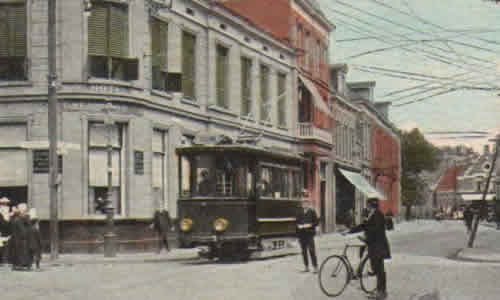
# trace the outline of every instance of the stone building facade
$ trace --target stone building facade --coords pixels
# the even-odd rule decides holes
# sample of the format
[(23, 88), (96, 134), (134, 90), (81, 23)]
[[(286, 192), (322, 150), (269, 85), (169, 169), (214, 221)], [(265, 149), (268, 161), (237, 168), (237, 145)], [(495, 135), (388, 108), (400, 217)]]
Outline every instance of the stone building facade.
[[(177, 216), (178, 172), (179, 164), (174, 151), (177, 146), (191, 143), (198, 132), (221, 133), (233, 137), (249, 134), (258, 136), (262, 145), (297, 150), (297, 76), (295, 51), (290, 45), (259, 29), (246, 19), (212, 1), (110, 0), (66, 0), (57, 2), (57, 60), (58, 132), (60, 163), (59, 208), (61, 251), (101, 251), (105, 217), (96, 208), (95, 200), (107, 196), (107, 144), (112, 143), (112, 198), (115, 209), (115, 224), (121, 250), (145, 250), (154, 245), (153, 233), (149, 227), (154, 209), (167, 208), (173, 218)], [(47, 1), (0, 0), (0, 158), (4, 164), (0, 173), (0, 194), (36, 208), (41, 219), (43, 239), (48, 240), (49, 196), (48, 180), (47, 33)], [(104, 123), (110, 119), (113, 125), (106, 127)]]

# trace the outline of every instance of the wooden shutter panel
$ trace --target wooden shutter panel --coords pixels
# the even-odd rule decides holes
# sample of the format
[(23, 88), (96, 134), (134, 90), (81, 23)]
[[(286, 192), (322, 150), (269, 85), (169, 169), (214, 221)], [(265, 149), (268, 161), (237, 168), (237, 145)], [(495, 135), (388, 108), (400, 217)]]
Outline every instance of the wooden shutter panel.
[(128, 9), (126, 6), (112, 5), (110, 8), (110, 12), (109, 16), (110, 20), (109, 24), (110, 28), (109, 47), (109, 55), (116, 57), (127, 57), (129, 45), (128, 40)]
[(151, 44), (152, 50), (152, 65), (155, 67), (160, 67), (160, 70), (165, 71), (166, 69), (167, 44), (168, 38), (168, 24), (164, 22), (154, 19), (152, 23), (152, 46)]
[(98, 56), (107, 56), (108, 53), (107, 48), (107, 34), (108, 30), (107, 15), (108, 9), (104, 6), (96, 4), (93, 4), (92, 12), (88, 19), (88, 54)]
[(26, 54), (26, 21), (25, 8), (24, 4), (22, 5), (17, 5), (13, 6), (10, 14), (10, 18), (9, 22), (12, 29), (12, 35), (11, 36), (12, 42), (10, 52), (11, 50), (11, 56), (24, 57)]
[(194, 99), (194, 90), (195, 72), (194, 68), (195, 50), (195, 46), (196, 38), (194, 35), (184, 32), (183, 34), (182, 49), (183, 47), (182, 58), (182, 70), (183, 74), (182, 79), (182, 87), (184, 95), (193, 99)]
[(250, 101), (251, 93), (250, 95), (251, 87), (251, 77), (250, 73), (251, 67), (251, 60), (245, 57), (242, 57), (241, 60), (241, 85), (242, 107), (242, 115), (247, 116), (250, 112)]
[(268, 118), (269, 111), (268, 102), (268, 76), (269, 70), (267, 66), (261, 65), (261, 87), (260, 85), (261, 93), (261, 97), (260, 101), (261, 105), (261, 115), (260, 119), (263, 120), (267, 120)]
[(286, 75), (282, 74), (279, 74), (278, 77), (278, 121), (279, 125), (286, 125), (286, 118), (285, 114), (286, 106), (285, 107), (286, 100), (285, 102), (286, 97), (284, 94), (286, 90), (286, 85), (285, 87), (286, 79)]
[(4, 5), (0, 5), (0, 57), (5, 57), (9, 56), (8, 45), (9, 45), (9, 41), (8, 10), (8, 6)]
[(216, 73), (217, 105), (221, 107), (227, 108), (226, 93), (226, 84), (227, 60), (228, 50), (221, 46), (217, 46), (217, 52)]

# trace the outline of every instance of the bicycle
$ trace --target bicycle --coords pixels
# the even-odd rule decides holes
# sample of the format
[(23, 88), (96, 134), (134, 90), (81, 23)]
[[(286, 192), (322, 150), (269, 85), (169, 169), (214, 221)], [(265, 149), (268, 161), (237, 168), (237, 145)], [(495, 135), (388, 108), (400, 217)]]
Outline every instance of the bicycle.
[[(368, 294), (373, 294), (376, 289), (376, 277), (372, 269), (368, 254), (360, 255), (362, 258), (356, 270), (353, 267), (347, 255), (348, 248), (361, 248), (366, 247), (366, 245), (346, 244), (342, 255), (338, 255), (336, 254), (328, 256), (321, 264), (318, 276), (320, 288), (324, 294), (330, 297), (335, 297), (341, 295), (351, 280), (359, 279), (362, 290)], [(364, 242), (363, 239), (359, 239)]]

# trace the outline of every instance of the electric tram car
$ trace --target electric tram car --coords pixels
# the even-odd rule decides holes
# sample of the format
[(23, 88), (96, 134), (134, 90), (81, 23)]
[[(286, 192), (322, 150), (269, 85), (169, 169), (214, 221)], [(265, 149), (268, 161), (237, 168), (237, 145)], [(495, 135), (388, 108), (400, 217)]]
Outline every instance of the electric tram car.
[(296, 215), (301, 206), (301, 200), (303, 188), (303, 168), (304, 158), (291, 152), (275, 151), (254, 145), (231, 143), (219, 145), (212, 144), (185, 146), (176, 149), (179, 159), (180, 190), (178, 202), (179, 232), (179, 244), (183, 248), (198, 247), (200, 257), (227, 259), (247, 259), (251, 257), (261, 257), (271, 255), (281, 255), (298, 250), (295, 242), (296, 226)]

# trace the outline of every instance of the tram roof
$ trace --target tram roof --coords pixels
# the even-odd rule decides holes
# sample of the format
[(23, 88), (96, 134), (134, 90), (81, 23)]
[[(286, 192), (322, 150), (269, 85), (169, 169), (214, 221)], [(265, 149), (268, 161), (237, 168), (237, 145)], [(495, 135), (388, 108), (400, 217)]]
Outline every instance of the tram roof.
[(286, 150), (279, 150), (246, 144), (225, 144), (223, 145), (204, 145), (182, 146), (177, 148), (176, 150), (178, 154), (198, 153), (209, 152), (237, 152), (266, 157), (278, 159), (282, 159), (304, 161), (305, 158), (296, 153), (291, 151), (287, 152), (283, 152)]

